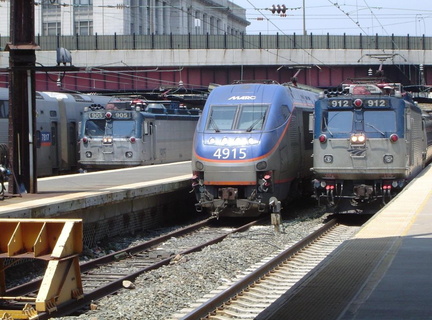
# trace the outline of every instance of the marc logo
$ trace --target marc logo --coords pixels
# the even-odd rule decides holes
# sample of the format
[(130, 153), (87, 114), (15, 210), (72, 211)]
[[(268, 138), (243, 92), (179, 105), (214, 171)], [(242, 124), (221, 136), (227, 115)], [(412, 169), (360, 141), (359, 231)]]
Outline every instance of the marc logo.
[(231, 97), (227, 99), (230, 100), (255, 100), (256, 98), (256, 96), (231, 96)]
[(349, 149), (346, 150), (351, 154), (352, 157), (364, 157), (366, 154), (366, 148), (351, 148)]

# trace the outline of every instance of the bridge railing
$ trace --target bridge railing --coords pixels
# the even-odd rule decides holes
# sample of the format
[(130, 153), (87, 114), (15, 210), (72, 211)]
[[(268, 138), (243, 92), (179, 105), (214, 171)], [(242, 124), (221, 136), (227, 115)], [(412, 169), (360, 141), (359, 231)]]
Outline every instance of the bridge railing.
[[(63, 47), (72, 50), (127, 50), (150, 49), (265, 49), (366, 49), (401, 50), (432, 50), (432, 37), (420, 36), (402, 36), (358, 35), (298, 35), (294, 33), (289, 35), (284, 34), (266, 35), (246, 35), (242, 34), (236, 35), (195, 35), (191, 34), (183, 35), (110, 35), (96, 35), (84, 36), (80, 35), (70, 36), (36, 36), (35, 41), (44, 51), (54, 50), (58, 47)], [(10, 38), (0, 36), (0, 51), (4, 49)]]

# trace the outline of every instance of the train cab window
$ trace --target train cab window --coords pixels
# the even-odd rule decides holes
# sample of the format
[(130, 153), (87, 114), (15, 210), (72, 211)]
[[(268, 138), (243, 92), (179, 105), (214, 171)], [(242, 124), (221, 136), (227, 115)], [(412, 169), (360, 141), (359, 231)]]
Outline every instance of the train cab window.
[(112, 133), (113, 131), (113, 136), (126, 137), (130, 137), (135, 135), (135, 121), (132, 121), (120, 120), (118, 121), (113, 121), (113, 126)]
[(103, 136), (105, 133), (105, 125), (106, 121), (101, 119), (102, 120), (97, 119), (99, 120), (90, 120), (86, 121), (85, 126), (85, 135), (92, 137), (93, 136)]
[(241, 110), (237, 127), (237, 129), (241, 130), (245, 130), (248, 132), (255, 130), (262, 130), (263, 126), (268, 107), (267, 105), (249, 105), (241, 107)]
[(377, 132), (382, 134), (386, 132), (395, 132), (397, 128), (396, 127), (396, 113), (391, 110), (385, 111), (382, 110), (378, 111), (367, 111), (363, 113), (364, 121), (364, 132), (372, 132), (376, 133)]
[(342, 133), (351, 132), (353, 123), (353, 113), (350, 111), (329, 111), (323, 115), (322, 127), (322, 131), (327, 131), (330, 133), (337, 133), (335, 132)]
[(0, 118), (8, 118), (9, 114), (9, 105), (8, 101), (0, 101)]
[(35, 142), (36, 148), (40, 148), (41, 147), (42, 135), (41, 131), (37, 130), (36, 129), (35, 136)]
[(231, 106), (212, 106), (211, 111), (210, 109), (210, 114), (207, 125), (207, 130), (211, 130), (217, 132), (224, 130), (234, 130), (234, 124), (235, 116), (237, 112), (238, 106), (234, 106), (230, 105)]

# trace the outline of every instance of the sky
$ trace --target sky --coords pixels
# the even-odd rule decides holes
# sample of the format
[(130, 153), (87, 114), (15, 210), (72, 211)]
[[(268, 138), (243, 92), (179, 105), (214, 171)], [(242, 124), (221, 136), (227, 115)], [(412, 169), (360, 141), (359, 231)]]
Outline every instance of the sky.
[[(306, 34), (324, 35), (328, 33), (332, 35), (357, 35), (361, 33), (365, 35), (398, 36), (423, 36), (432, 36), (432, 0), (411, 0), (407, 1), (397, 0), (282, 0), (275, 1), (265, 0), (229, 0), (247, 9), (246, 18), (251, 23), (246, 30), (246, 34), (294, 34), (303, 34), (306, 29)], [(268, 9), (277, 4), (284, 4), (287, 9), (285, 18), (273, 13)], [(303, 15), (303, 3), (305, 3), (305, 12)], [(305, 23), (305, 29), (303, 25), (303, 19)]]

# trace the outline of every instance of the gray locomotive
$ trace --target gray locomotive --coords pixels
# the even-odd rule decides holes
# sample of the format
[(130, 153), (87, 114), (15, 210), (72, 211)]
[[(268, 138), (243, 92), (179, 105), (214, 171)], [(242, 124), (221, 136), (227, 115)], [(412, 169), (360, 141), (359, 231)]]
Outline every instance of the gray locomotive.
[[(38, 176), (49, 176), (62, 173), (68, 173), (77, 171), (78, 165), (78, 129), (82, 114), (85, 107), (92, 104), (107, 104), (111, 99), (111, 97), (94, 95), (51, 92), (36, 92), (36, 117), (35, 140), (37, 151), (37, 172)], [(8, 141), (9, 92), (8, 88), (0, 88), (0, 143), (7, 147)]]
[(315, 103), (314, 118), (313, 165), (312, 170), (315, 176), (314, 185), (315, 196), (319, 201), (324, 199), (327, 205), (337, 212), (362, 212), (363, 205), (381, 200), (380, 203), (386, 203), (396, 195), (414, 177), (420, 172), (431, 159), (432, 129), (432, 121), (430, 115), (422, 111), (407, 93), (403, 92), (400, 83), (351, 83), (343, 86), (343, 94), (323, 96)]
[(151, 101), (143, 99), (135, 99), (125, 98), (111, 100), (106, 107), (97, 105), (89, 106), (83, 114), (80, 132), (80, 164), (86, 169), (111, 169), (142, 165), (190, 160), (193, 134), (200, 115), (200, 109), (187, 109), (178, 102), (166, 100), (160, 101)]

